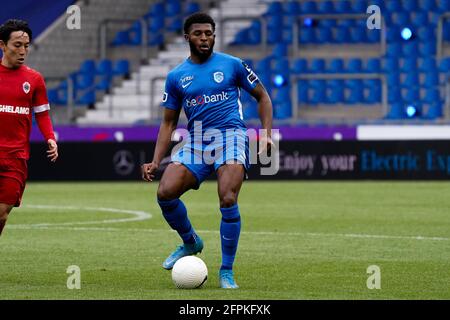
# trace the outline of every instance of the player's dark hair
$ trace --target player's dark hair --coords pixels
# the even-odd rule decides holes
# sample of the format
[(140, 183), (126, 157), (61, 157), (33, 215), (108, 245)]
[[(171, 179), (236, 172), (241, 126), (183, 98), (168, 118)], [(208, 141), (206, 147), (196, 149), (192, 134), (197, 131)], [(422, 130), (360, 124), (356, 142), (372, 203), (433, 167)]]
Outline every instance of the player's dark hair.
[(215, 22), (211, 16), (205, 13), (201, 12), (198, 12), (191, 15), (185, 20), (184, 25), (184, 33), (187, 34), (189, 33), (189, 28), (190, 28), (192, 24), (200, 23), (202, 24), (204, 23), (211, 24), (213, 31), (215, 31)]
[(6, 44), (8, 41), (10, 37), (11, 33), (15, 32), (16, 31), (22, 31), (27, 33), (29, 37), (31, 43), (32, 37), (32, 32), (27, 22), (23, 20), (14, 19), (10, 19), (0, 26), (0, 40), (1, 40)]

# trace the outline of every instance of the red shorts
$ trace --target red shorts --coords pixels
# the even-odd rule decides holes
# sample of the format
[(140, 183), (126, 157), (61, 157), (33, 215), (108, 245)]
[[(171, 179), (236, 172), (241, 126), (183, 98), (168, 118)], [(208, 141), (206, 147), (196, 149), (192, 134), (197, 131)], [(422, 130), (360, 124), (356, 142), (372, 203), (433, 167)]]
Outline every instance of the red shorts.
[(28, 173), (27, 168), (27, 160), (23, 159), (4, 159), (0, 159), (0, 203), (12, 205), (16, 207), (20, 206), (21, 201), (23, 193), (25, 189), (26, 181)]

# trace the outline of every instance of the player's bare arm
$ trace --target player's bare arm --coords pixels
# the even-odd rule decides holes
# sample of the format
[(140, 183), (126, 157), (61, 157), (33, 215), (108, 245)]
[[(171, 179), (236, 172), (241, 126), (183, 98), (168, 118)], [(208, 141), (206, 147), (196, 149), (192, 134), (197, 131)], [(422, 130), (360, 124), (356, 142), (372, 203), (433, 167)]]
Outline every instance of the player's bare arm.
[(251, 95), (258, 101), (258, 110), (262, 126), (264, 130), (262, 135), (260, 137), (260, 146), (258, 154), (260, 154), (266, 150), (270, 150), (273, 145), (271, 134), (272, 126), (272, 116), (273, 112), (272, 107), (272, 103), (269, 95), (263, 85), (260, 83), (252, 90)]
[(143, 164), (141, 167), (141, 171), (143, 180), (148, 181), (153, 181), (154, 177), (154, 173), (158, 168), (161, 161), (167, 152), (169, 148), (171, 141), (171, 137), (173, 132), (176, 128), (179, 120), (180, 110), (172, 110), (164, 107), (163, 118), (160, 127), (157, 140), (154, 154), (152, 162)]
[(57, 160), (58, 156), (58, 147), (56, 141), (52, 139), (48, 139), (47, 143), (48, 145), (47, 156), (51, 162), (55, 162)]

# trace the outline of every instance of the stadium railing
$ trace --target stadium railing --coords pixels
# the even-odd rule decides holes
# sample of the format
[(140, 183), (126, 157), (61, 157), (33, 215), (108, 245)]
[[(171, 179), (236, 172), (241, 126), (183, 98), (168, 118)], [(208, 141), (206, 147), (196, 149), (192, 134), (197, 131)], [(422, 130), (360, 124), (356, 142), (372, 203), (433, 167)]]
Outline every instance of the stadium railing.
[[(309, 14), (305, 15), (298, 15), (293, 26), (293, 55), (298, 57), (299, 47), (299, 31), (304, 24), (305, 19), (320, 20), (342, 20), (346, 19), (351, 20), (367, 20), (367, 15), (363, 14)], [(380, 15), (381, 21), (381, 26), (380, 33), (381, 31), (380, 42), (380, 56), (385, 55), (386, 51), (386, 31), (384, 18)]]
[(99, 25), (98, 32), (98, 55), (97, 53), (99, 59), (107, 59), (108, 36), (109, 26), (114, 25), (122, 25), (125, 23), (129, 23), (131, 24), (137, 21), (140, 23), (141, 29), (141, 41), (140, 45), (141, 53), (141, 61), (144, 65), (148, 59), (148, 48), (147, 44), (148, 38), (148, 28), (147, 21), (143, 18), (138, 19), (108, 19), (102, 20)]
[[(57, 101), (66, 106), (67, 118), (70, 122), (73, 118), (73, 116), (74, 112), (73, 112), (75, 104), (74, 93), (74, 86), (75, 86), (73, 78), (69, 76), (67, 77), (46, 77), (45, 79), (46, 83), (56, 82), (58, 83), (58, 87), (54, 88), (48, 88), (48, 92), (52, 91), (50, 90), (55, 90), (56, 95), (58, 96)], [(59, 100), (59, 93), (58, 91), (61, 84), (64, 80), (67, 84), (67, 91), (66, 99)], [(52, 103), (51, 99), (49, 96), (50, 103)]]
[(291, 85), (292, 117), (294, 121), (299, 119), (299, 107), (300, 103), (298, 99), (298, 82), (302, 80), (323, 80), (342, 79), (346, 80), (355, 79), (369, 80), (371, 79), (380, 80), (382, 84), (382, 97), (381, 101), (382, 109), (382, 114), (387, 116), (388, 112), (388, 108), (387, 83), (386, 78), (384, 74), (351, 73), (353, 74), (338, 73), (332, 74), (319, 73), (317, 74), (299, 74), (291, 76)]

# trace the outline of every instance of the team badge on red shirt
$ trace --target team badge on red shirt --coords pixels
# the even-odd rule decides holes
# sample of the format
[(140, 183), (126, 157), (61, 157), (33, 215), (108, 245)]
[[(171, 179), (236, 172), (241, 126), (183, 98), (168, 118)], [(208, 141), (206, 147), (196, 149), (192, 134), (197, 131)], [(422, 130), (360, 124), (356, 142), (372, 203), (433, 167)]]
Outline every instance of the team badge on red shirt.
[(23, 85), (23, 89), (26, 94), (28, 94), (30, 92), (31, 86), (29, 82), (24, 82)]

